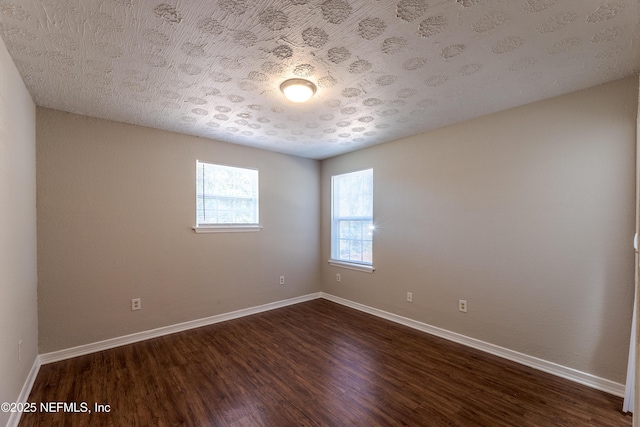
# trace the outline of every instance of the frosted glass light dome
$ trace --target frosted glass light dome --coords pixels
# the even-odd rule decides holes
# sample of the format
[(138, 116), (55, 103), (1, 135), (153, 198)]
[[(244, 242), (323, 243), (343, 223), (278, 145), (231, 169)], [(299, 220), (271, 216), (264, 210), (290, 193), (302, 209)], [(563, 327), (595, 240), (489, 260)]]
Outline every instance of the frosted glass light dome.
[(308, 80), (300, 79), (290, 79), (285, 81), (281, 84), (280, 88), (286, 98), (293, 102), (301, 103), (310, 99), (316, 93), (316, 86)]

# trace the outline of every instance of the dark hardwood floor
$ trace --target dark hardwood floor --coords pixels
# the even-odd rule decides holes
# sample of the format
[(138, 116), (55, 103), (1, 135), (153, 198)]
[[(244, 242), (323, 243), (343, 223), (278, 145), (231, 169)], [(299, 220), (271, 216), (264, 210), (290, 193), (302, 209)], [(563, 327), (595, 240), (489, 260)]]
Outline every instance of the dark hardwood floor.
[(632, 417), (621, 412), (622, 399), (441, 339), (323, 300), (309, 302), (42, 366), (31, 392), (29, 402), (67, 402), (86, 403), (93, 412), (95, 403), (110, 405), (110, 412), (93, 413), (24, 413), (20, 426), (346, 426), (554, 426), (632, 426)]

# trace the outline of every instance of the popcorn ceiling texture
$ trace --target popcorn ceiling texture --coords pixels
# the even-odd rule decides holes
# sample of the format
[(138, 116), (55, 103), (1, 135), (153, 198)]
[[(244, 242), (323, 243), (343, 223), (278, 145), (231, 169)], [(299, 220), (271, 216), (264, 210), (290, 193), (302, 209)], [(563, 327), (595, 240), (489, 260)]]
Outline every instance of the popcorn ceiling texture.
[[(188, 1), (110, 0), (0, 0), (1, 34), (34, 101), (44, 107), (251, 146), (300, 156), (320, 159), (426, 131), (479, 116), (629, 76), (640, 71), (639, 5), (637, 0), (325, 0), (192, 0)], [(292, 77), (306, 77), (319, 87), (311, 102), (303, 105), (286, 102), (279, 90), (280, 83)]]

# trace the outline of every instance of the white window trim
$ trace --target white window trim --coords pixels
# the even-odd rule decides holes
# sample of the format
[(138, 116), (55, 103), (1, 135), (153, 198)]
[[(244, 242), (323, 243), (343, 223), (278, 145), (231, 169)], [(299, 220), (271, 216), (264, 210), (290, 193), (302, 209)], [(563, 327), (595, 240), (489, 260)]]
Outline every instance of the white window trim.
[(244, 224), (240, 225), (206, 225), (194, 226), (193, 229), (197, 234), (204, 233), (217, 233), (240, 232), (256, 232), (262, 230), (262, 226), (258, 224), (253, 225), (249, 224)]
[(337, 260), (331, 259), (328, 261), (331, 266), (337, 267), (359, 271), (368, 273), (372, 273), (375, 271), (375, 267), (371, 264), (364, 264), (348, 262)]

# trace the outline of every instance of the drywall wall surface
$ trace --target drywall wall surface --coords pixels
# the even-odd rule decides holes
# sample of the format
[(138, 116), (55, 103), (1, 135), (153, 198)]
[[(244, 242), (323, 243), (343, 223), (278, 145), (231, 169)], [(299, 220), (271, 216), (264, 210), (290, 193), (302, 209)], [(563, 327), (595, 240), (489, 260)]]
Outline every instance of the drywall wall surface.
[[(323, 291), (331, 294), (624, 384), (632, 314), (634, 279), (635, 144), (638, 78), (630, 78), (496, 114), (322, 161), (322, 229)], [(373, 252), (375, 272), (371, 274), (328, 266), (330, 251), (330, 176), (370, 167), (374, 169), (374, 214), (375, 230)], [(468, 302), (468, 313), (457, 311), (460, 298)], [(413, 292), (413, 303), (406, 302), (406, 292)], [(336, 282), (336, 273), (341, 273), (341, 282)]]
[[(17, 399), (38, 354), (37, 297), (36, 229), (35, 106), (4, 45), (0, 39), (0, 222), (2, 226), (0, 237), (0, 402), (13, 402)], [(8, 423), (10, 413), (0, 411), (0, 426)], [(19, 341), (22, 341), (22, 355), (19, 350)]]
[[(319, 243), (319, 162), (281, 154), (153, 129), (38, 108), (37, 113), (38, 238), (39, 267), (40, 352), (44, 353), (308, 294), (320, 290)], [(196, 160), (259, 169), (261, 232), (195, 234), (192, 228), (195, 224), (195, 194)], [(142, 310), (131, 311), (131, 298), (141, 298)], [(285, 275), (285, 285), (278, 284), (280, 275)]]

